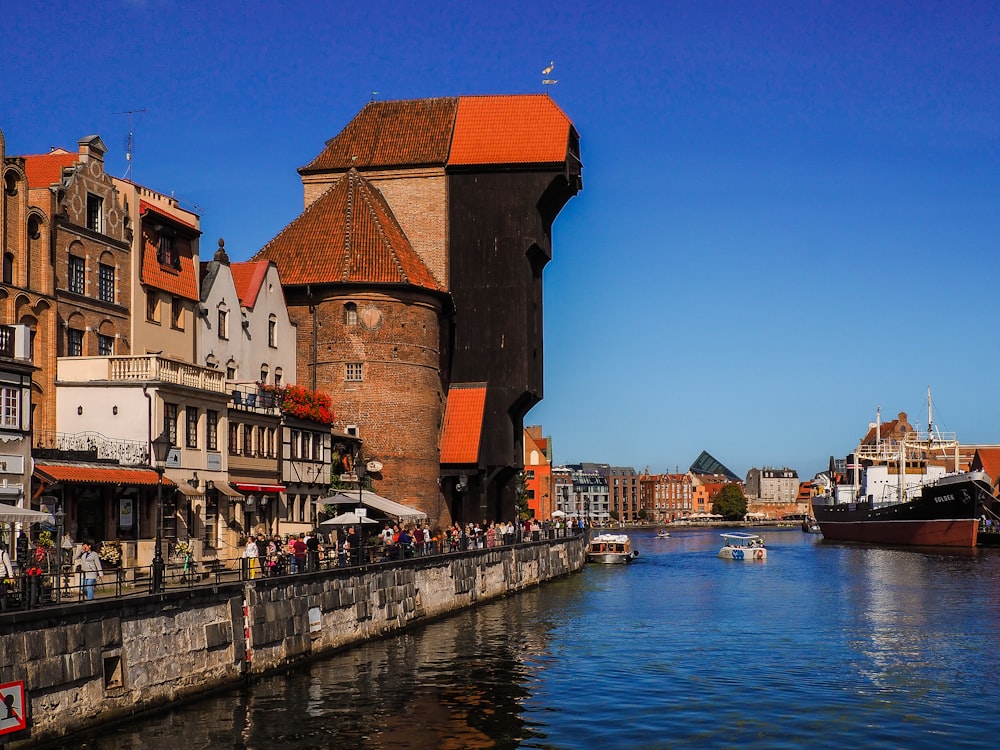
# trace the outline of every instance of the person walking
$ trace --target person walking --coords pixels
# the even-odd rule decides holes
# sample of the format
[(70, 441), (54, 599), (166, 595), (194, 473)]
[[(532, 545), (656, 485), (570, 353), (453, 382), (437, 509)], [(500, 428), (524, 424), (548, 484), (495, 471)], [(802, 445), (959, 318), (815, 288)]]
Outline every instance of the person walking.
[(306, 562), (308, 549), (305, 540), (305, 534), (301, 532), (292, 544), (293, 555), (296, 569), (301, 573), (306, 572)]
[(93, 600), (95, 595), (95, 588), (98, 581), (102, 576), (103, 572), (99, 555), (92, 551), (92, 544), (88, 541), (83, 541), (81, 551), (77, 556), (77, 570), (83, 576), (83, 591), (86, 600)]
[(248, 577), (251, 579), (256, 578), (259, 564), (259, 550), (256, 542), (252, 534), (247, 540), (243, 555), (248, 561)]

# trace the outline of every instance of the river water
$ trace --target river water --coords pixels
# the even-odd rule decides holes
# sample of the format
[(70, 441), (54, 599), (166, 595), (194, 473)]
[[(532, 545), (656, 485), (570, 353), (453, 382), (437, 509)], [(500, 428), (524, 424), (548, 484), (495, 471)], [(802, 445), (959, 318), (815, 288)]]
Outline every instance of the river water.
[(650, 531), (631, 534), (641, 556), (630, 566), (590, 566), (577, 575), (282, 674), (66, 745), (75, 748), (156, 750), (356, 748), (370, 750), (496, 748), (800, 748), (810, 746), (864, 748), (975, 748), (996, 746), (1000, 715), (1000, 549), (959, 552), (881, 548), (830, 543), (796, 529), (766, 529), (770, 557), (761, 563), (718, 560), (719, 532), (696, 529), (673, 531), (671, 539), (657, 540)]

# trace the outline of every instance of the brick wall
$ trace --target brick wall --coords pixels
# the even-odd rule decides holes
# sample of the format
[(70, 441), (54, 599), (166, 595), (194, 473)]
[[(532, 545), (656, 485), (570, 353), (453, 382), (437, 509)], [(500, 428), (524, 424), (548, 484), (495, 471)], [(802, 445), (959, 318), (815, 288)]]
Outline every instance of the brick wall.
[[(313, 290), (315, 313), (310, 312), (308, 301), (299, 290), (287, 290), (289, 316), (298, 329), (298, 382), (313, 388), (313, 345), (316, 349), (315, 387), (330, 394), (335, 405), (336, 429), (343, 430), (348, 425), (358, 425), (366, 459), (376, 459), (384, 464), (381, 477), (374, 480), (374, 492), (394, 500), (417, 507), (429, 514), (433, 525), (451, 522), (441, 496), (438, 481), (440, 470), (439, 440), (445, 404), (439, 336), (441, 304), (437, 297), (412, 289), (392, 295), (361, 291), (349, 294), (341, 289)], [(362, 379), (359, 383), (346, 380), (347, 363), (362, 363)], [(346, 303), (356, 304), (359, 323), (351, 326), (344, 321)]]

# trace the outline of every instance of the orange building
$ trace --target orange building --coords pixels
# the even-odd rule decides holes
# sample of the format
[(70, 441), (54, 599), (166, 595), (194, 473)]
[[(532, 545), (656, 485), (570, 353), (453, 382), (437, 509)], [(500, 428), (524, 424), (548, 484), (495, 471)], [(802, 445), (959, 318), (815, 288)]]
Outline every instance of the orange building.
[(552, 438), (543, 436), (541, 426), (534, 425), (525, 427), (523, 431), (525, 486), (529, 511), (533, 517), (543, 520), (550, 519), (554, 508), (552, 488)]

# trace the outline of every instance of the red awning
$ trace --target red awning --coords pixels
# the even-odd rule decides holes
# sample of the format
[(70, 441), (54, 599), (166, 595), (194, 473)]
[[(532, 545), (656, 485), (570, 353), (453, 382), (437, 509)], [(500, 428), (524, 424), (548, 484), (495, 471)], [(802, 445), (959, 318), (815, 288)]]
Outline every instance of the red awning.
[[(152, 469), (138, 468), (129, 468), (117, 466), (97, 467), (92, 465), (52, 464), (36, 461), (35, 473), (45, 484), (57, 482), (72, 484), (82, 483), (95, 484), (136, 485), (155, 486), (158, 481), (158, 473)], [(174, 487), (174, 482), (164, 476), (163, 481), (164, 486)]]
[(232, 482), (232, 485), (242, 492), (247, 493), (253, 493), (270, 494), (285, 492), (285, 487), (281, 485), (269, 485)]

